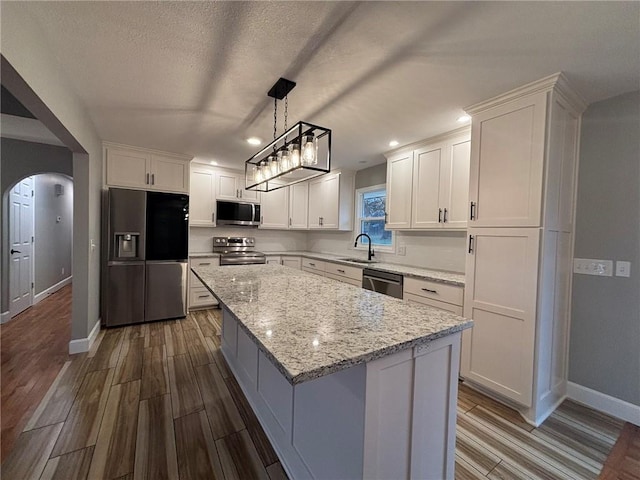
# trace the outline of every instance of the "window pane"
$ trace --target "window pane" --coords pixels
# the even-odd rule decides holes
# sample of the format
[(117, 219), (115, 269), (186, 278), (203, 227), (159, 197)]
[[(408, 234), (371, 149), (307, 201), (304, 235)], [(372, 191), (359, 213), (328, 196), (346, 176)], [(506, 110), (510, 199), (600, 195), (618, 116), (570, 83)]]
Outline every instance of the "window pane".
[(362, 207), (363, 205), (362, 217), (384, 217), (386, 200), (386, 191), (382, 190), (383, 191), (368, 192), (364, 193), (363, 196)]
[[(384, 220), (363, 220), (361, 223), (361, 232), (368, 234), (371, 238), (374, 245), (379, 245), (388, 246), (392, 245), (392, 231), (388, 231), (383, 228), (385, 224)], [(368, 242), (365, 237), (361, 237), (360, 242), (361, 245), (366, 246)]]

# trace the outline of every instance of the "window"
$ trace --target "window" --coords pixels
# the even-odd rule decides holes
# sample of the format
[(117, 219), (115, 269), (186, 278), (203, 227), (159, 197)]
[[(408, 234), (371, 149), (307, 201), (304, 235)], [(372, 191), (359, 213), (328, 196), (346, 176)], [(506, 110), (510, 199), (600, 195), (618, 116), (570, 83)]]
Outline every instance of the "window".
[[(386, 192), (386, 185), (377, 185), (356, 190), (356, 222), (355, 235), (362, 233), (368, 234), (371, 237), (372, 245), (379, 249), (392, 251), (394, 246), (394, 236), (392, 231), (385, 230)], [(368, 240), (364, 237), (360, 237), (357, 248), (367, 248)]]

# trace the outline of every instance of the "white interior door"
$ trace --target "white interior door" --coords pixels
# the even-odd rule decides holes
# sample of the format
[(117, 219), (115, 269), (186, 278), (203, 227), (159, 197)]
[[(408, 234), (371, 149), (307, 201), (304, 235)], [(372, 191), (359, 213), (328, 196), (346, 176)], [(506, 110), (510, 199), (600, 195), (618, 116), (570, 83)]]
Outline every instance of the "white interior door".
[(10, 316), (13, 317), (32, 305), (33, 299), (32, 275), (33, 261), (32, 248), (33, 232), (33, 177), (27, 177), (16, 184), (12, 190), (10, 196), (9, 226), (10, 250)]

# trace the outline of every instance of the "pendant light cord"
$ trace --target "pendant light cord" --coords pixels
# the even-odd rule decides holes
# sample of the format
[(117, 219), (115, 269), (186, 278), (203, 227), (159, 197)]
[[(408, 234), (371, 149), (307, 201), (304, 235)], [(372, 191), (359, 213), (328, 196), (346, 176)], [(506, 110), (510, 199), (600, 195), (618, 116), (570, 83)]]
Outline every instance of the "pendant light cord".
[(287, 126), (288, 108), (288, 95), (286, 95), (285, 97), (285, 101), (284, 120), (284, 132), (288, 131), (287, 130)]

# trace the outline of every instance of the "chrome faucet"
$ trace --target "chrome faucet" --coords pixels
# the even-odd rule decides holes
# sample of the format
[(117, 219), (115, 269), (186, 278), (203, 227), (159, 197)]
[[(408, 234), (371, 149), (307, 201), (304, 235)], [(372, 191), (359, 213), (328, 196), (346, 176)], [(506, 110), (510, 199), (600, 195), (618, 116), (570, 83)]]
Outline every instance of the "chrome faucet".
[(359, 238), (364, 236), (365, 237), (369, 240), (368, 245), (368, 261), (371, 261), (372, 257), (375, 256), (375, 252), (372, 248), (372, 241), (369, 235), (365, 233), (360, 233), (356, 238), (354, 243), (354, 247), (357, 247), (358, 242)]

